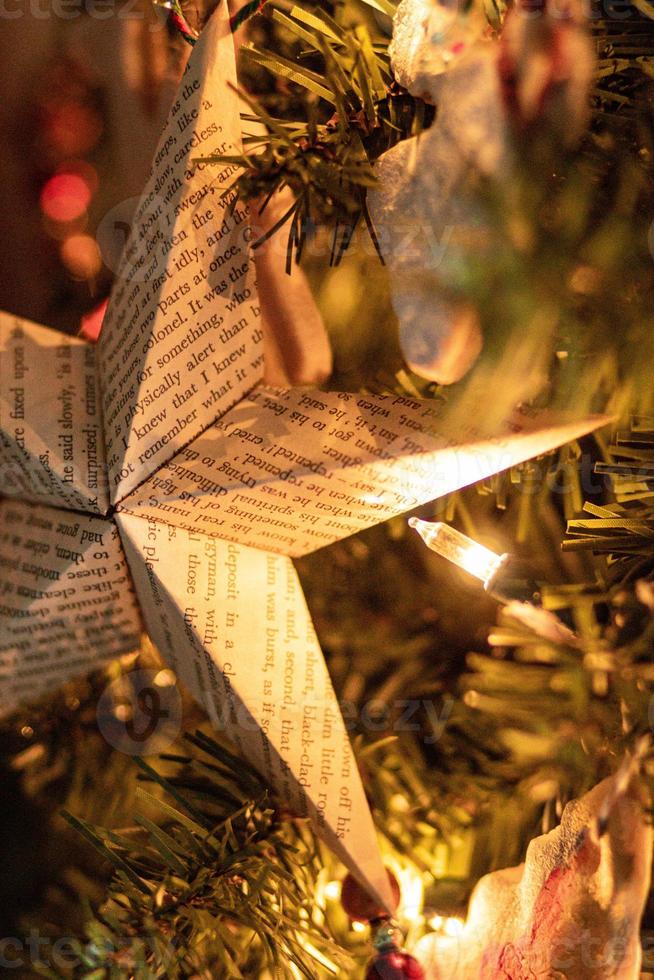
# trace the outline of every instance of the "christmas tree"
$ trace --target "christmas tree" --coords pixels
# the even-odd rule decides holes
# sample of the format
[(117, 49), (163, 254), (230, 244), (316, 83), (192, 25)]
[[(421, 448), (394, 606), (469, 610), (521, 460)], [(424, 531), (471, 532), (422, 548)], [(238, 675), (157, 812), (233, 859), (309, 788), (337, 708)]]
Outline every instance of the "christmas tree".
[[(253, 3), (199, 10), (176, 2), (81, 17), (24, 29), (3, 165), (30, 220), (8, 223), (4, 249), (37, 290), (4, 284), (0, 372), (1, 746), (5, 794), (0, 969), (18, 977), (222, 977), (634, 978), (654, 975), (650, 891), (654, 616), (653, 119), (654, 16), (650, 4), (440, 4), (428, 0)], [(85, 618), (86, 584), (108, 575), (101, 626)], [(66, 464), (84, 432), (84, 480)], [(86, 338), (85, 343), (34, 327), (25, 317)], [(164, 439), (156, 421), (164, 404), (174, 420)], [(55, 39), (50, 60), (34, 57), (47, 34)], [(21, 183), (11, 159), (23, 147)], [(30, 138), (16, 133), (22, 112)]]

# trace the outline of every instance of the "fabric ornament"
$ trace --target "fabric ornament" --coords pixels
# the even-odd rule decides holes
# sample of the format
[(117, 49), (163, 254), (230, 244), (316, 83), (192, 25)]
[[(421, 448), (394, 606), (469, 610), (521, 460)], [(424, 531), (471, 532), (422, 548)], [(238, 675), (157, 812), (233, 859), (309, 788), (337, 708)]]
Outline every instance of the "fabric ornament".
[[(552, 138), (572, 145), (586, 128), (594, 62), (592, 44), (576, 7), (569, 6), (569, 18), (561, 20), (544, 10), (535, 18), (521, 6), (509, 13), (500, 41), (486, 38), (478, 7), (458, 8), (422, 0), (403, 0), (396, 13), (391, 51), (396, 78), (415, 95), (437, 103), (437, 117), (429, 130), (390, 149), (376, 163), (377, 186), (369, 194), (370, 213), (389, 269), (393, 303), (398, 318), (400, 342), (407, 364), (420, 376), (443, 385), (457, 382), (467, 373), (483, 348), (478, 313), (456, 293), (470, 255), (492, 247), (479, 205), (471, 202), (467, 187), (470, 174), (510, 181), (516, 153), (515, 137), (537, 123)], [(523, 398), (534, 394), (526, 380)]]
[(537, 977), (572, 980), (639, 980), (641, 959), (640, 922), (649, 889), (653, 833), (646, 810), (650, 803), (642, 784), (635, 777), (625, 780), (622, 772), (601, 782), (582, 798), (566, 805), (558, 828), (530, 842), (524, 865), (491, 873), (479, 881), (471, 897), (467, 920), (462, 933), (454, 938), (432, 934), (423, 938), (414, 952), (424, 967), (427, 980), (533, 980)]

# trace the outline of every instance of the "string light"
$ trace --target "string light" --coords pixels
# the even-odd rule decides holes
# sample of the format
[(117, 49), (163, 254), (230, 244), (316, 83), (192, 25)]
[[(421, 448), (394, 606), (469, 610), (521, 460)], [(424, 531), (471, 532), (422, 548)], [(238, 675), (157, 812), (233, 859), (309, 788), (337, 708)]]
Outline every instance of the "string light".
[(443, 931), (446, 936), (454, 938), (462, 935), (465, 925), (462, 919), (455, 917), (447, 917), (442, 927)]
[(341, 882), (337, 880), (332, 880), (325, 885), (324, 894), (326, 898), (332, 901), (336, 901), (340, 898), (341, 892)]
[(396, 916), (402, 921), (412, 926), (422, 923), (423, 919), (422, 913), (424, 902), (424, 884), (421, 875), (413, 865), (406, 865), (402, 866), (398, 863), (393, 865), (393, 870), (399, 882), (401, 890), (401, 901)]
[(489, 589), (499, 570), (506, 562), (508, 555), (499, 555), (443, 522), (431, 523), (414, 517), (409, 519), (409, 525), (417, 531), (429, 548), (483, 582), (484, 588)]

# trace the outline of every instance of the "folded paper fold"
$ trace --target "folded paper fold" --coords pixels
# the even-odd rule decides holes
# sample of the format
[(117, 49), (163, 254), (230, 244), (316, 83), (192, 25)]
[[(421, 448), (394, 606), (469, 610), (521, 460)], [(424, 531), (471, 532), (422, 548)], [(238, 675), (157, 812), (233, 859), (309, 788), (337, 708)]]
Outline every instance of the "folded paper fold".
[(529, 410), (516, 410), (492, 437), (483, 431), (483, 423), (449, 419), (441, 404), (402, 397), (259, 387), (164, 466), (121, 505), (125, 511), (296, 558), (426, 502), (476, 482), (583, 435), (602, 421), (601, 417), (577, 419)]
[(101, 518), (3, 498), (0, 503), (0, 714), (6, 714), (19, 704), (50, 693), (65, 681), (99, 666), (105, 661), (138, 648), (141, 634), (141, 620), (116, 525)]
[(152, 170), (136, 212), (100, 335), (99, 352), (111, 494), (114, 501), (122, 498), (237, 401), (263, 377), (263, 339), (254, 265), (249, 254), (249, 227), (247, 207), (226, 196), (238, 167), (203, 163), (200, 158), (238, 154), (241, 150), (239, 99), (233, 87), (236, 77), (234, 48), (228, 20), (219, 12), (210, 20), (189, 61), (155, 154)]
[(0, 311), (0, 493), (69, 508), (103, 513), (108, 504), (102, 421), (94, 349), (87, 343)]
[(374, 829), (341, 713), (294, 566), (288, 558), (209, 537), (201, 532), (183, 531), (133, 515), (121, 514), (117, 518), (150, 636), (206, 711), (216, 729), (227, 734), (243, 756), (253, 762), (293, 813), (313, 818), (322, 835), (350, 869), (379, 896), (385, 899), (386, 879), (381, 877)]

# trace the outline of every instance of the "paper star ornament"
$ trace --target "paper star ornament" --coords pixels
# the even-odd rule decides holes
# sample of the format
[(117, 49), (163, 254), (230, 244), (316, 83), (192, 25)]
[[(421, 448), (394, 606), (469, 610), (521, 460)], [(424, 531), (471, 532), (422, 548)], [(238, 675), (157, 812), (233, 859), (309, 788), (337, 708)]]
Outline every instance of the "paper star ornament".
[(98, 348), (4, 314), (0, 320), (0, 482), (2, 525), (0, 536), (0, 709), (5, 712), (81, 671), (136, 647), (143, 627), (213, 721), (261, 771), (295, 812), (311, 816), (325, 840), (361, 882), (384, 901), (388, 888), (369, 811), (340, 711), (291, 559), (584, 434), (604, 421), (598, 418), (567, 421), (528, 411), (517, 412), (492, 439), (472, 423), (452, 425), (436, 403), (401, 398), (257, 387), (263, 375), (260, 301), (249, 249), (249, 218), (242, 204), (230, 210), (224, 193), (233, 178), (233, 167), (194, 163), (194, 157), (239, 152), (240, 130), (233, 45), (223, 7), (213, 17), (194, 50), (160, 142), (121, 265)]

